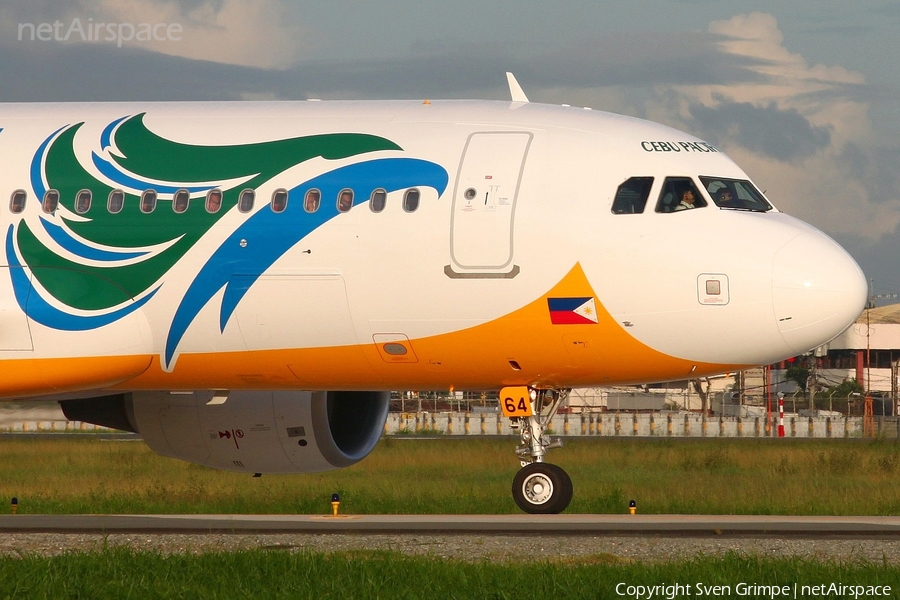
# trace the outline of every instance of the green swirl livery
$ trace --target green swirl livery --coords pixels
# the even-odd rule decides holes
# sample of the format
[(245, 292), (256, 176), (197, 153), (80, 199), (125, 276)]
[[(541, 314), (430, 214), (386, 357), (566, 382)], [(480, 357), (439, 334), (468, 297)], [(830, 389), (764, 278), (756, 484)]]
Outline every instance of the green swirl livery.
[[(77, 261), (44, 244), (24, 219), (8, 233), (7, 252), (32, 268), (33, 276), (43, 292), (75, 312), (53, 308), (19, 270), (12, 276), (18, 302), (30, 318), (45, 325), (62, 330), (82, 330), (102, 326), (140, 307), (163, 283), (166, 272), (229, 210), (236, 206), (241, 189), (256, 189), (284, 171), (313, 158), (339, 160), (380, 151), (403, 151), (395, 142), (373, 135), (354, 133), (324, 134), (234, 146), (199, 146), (170, 141), (148, 130), (141, 114), (111, 122), (101, 134), (100, 152), (92, 152), (91, 160), (102, 178), (95, 177), (78, 161), (73, 140), (82, 124), (64, 127), (45, 139), (32, 160), (31, 184), (39, 198), (50, 188), (59, 191), (62, 210), (40, 217), (40, 223), (51, 239)], [(336, 207), (323, 206), (315, 213), (306, 213), (297, 199), (281, 214), (264, 207), (251, 214), (234, 235), (254, 238), (253, 250), (235, 255), (227, 240), (201, 269), (175, 315), (166, 350), (166, 362), (171, 361), (180, 337), (197, 313), (216, 292), (228, 284), (235, 268), (258, 275), (312, 230), (337, 215)], [(447, 186), (447, 171), (436, 163), (408, 158), (383, 158), (346, 165), (319, 175), (288, 190), (290, 200), (315, 187), (328, 197), (344, 187), (354, 191), (355, 203), (368, 200), (373, 189), (395, 190), (418, 185), (433, 187), (440, 195)], [(196, 198), (215, 188), (223, 190), (223, 208), (217, 213), (206, 212), (203, 202), (192, 202), (183, 214), (163, 209), (145, 215), (138, 206), (141, 191), (154, 188), (163, 202), (170, 201), (177, 190), (186, 189)], [(126, 192), (123, 210), (115, 215), (97, 201), (84, 216), (75, 214), (74, 203), (78, 191), (89, 189), (95, 198), (105, 199), (114, 188)], [(221, 318), (221, 328), (246, 290), (228, 288)]]

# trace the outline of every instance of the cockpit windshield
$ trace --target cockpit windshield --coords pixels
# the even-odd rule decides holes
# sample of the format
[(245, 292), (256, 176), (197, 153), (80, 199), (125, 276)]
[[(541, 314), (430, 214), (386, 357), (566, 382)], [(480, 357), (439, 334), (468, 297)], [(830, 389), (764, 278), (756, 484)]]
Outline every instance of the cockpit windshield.
[(750, 181), (715, 177), (700, 176), (700, 179), (709, 195), (719, 208), (765, 212), (773, 208)]
[(664, 181), (656, 209), (657, 213), (669, 213), (698, 208), (706, 207), (707, 203), (700, 194), (693, 180), (689, 177), (667, 177)]

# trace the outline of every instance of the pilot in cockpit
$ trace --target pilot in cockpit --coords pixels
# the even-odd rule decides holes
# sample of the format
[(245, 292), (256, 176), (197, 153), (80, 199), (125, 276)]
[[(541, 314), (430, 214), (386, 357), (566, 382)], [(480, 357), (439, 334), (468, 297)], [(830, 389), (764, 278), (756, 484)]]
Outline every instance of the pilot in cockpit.
[(738, 205), (734, 201), (732, 192), (727, 188), (723, 188), (718, 191), (716, 198), (716, 204), (720, 207), (734, 207)]
[(681, 191), (681, 197), (680, 201), (673, 210), (676, 211), (691, 209), (695, 208), (695, 198), (692, 189), (688, 188)]

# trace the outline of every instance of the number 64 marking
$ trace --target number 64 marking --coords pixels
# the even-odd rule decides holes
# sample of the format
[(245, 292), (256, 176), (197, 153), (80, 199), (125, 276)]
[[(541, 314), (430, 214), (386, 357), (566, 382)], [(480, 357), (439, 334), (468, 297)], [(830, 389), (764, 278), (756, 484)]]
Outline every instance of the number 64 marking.
[(507, 417), (531, 417), (533, 413), (530, 398), (530, 391), (526, 386), (504, 387), (500, 393), (500, 403), (503, 414)]

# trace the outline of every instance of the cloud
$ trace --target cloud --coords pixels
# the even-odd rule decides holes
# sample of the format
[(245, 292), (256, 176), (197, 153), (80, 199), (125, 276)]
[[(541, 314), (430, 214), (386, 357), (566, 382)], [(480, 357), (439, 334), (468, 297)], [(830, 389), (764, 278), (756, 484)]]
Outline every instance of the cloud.
[[(774, 17), (764, 13), (753, 13), (711, 23), (708, 32), (718, 40), (716, 50), (723, 58), (739, 60), (757, 76), (751, 81), (722, 81), (709, 85), (689, 86), (675, 86), (687, 102), (713, 108), (730, 103), (745, 104), (760, 108), (781, 110), (805, 118), (812, 128), (832, 128), (836, 143), (842, 142), (841, 131), (848, 130), (851, 136), (865, 126), (866, 117), (859, 95), (859, 89), (866, 84), (862, 74), (840, 67), (809, 63), (802, 55), (789, 52), (783, 44), (783, 36)], [(846, 113), (846, 104), (853, 104), (857, 109)]]
[(689, 112), (701, 131), (721, 145), (740, 145), (754, 152), (780, 160), (790, 161), (811, 156), (830, 145), (830, 127), (815, 127), (795, 109), (781, 110), (772, 102), (764, 106), (743, 102), (733, 102), (720, 98), (718, 105), (711, 107), (698, 103), (690, 105)]
[(767, 192), (778, 207), (835, 234), (856, 235), (873, 240), (893, 232), (900, 222), (900, 197), (891, 165), (898, 155), (895, 150), (876, 147), (867, 98), (868, 87), (862, 74), (841, 67), (816, 64), (784, 47), (784, 37), (774, 17), (761, 13), (751, 13), (711, 23), (707, 31), (717, 39), (717, 52), (726, 60), (732, 56), (757, 76), (747, 80), (698, 85), (659, 86), (656, 98), (648, 102), (648, 111), (658, 119), (689, 131), (698, 132), (730, 154)]
[[(702, 136), (728, 152), (770, 196), (777, 206), (832, 233), (874, 239), (894, 232), (900, 222), (900, 181), (896, 167), (900, 153), (896, 140), (880, 133), (870, 117), (870, 102), (879, 92), (859, 73), (834, 65), (821, 65), (787, 49), (777, 22), (770, 14), (752, 13), (712, 22), (705, 31), (633, 31), (570, 39), (546, 52), (523, 53), (521, 48), (497, 42), (462, 42), (449, 35), (440, 41), (414, 41), (407, 52), (384, 58), (355, 57), (342, 60), (303, 60), (308, 47), (322, 41), (281, 0), (170, 0), (86, 0), (64, 5), (48, 0), (8, 0), (0, 10), (0, 37), (4, 60), (0, 62), (0, 100), (137, 100), (357, 98), (509, 98), (503, 71), (513, 70), (532, 100), (588, 106), (652, 119)], [(74, 19), (177, 22), (185, 26), (182, 42), (117, 46), (93, 43), (26, 43), (14, 41), (16, 23)]]

